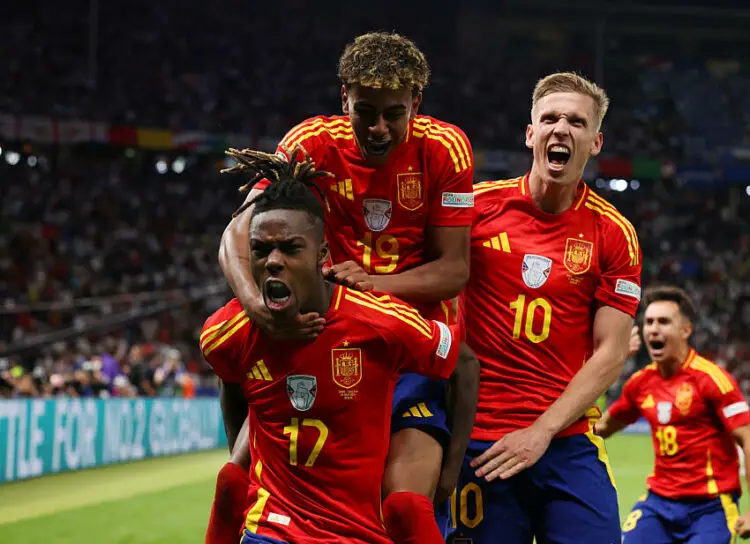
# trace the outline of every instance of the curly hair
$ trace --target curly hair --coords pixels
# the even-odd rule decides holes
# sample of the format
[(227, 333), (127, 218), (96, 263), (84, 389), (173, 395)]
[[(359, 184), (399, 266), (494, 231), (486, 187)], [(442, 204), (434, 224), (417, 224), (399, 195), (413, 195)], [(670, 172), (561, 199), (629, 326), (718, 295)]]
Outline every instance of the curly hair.
[(382, 88), (394, 90), (409, 88), (416, 93), (428, 85), (430, 69), (425, 56), (412, 41), (396, 33), (382, 32), (372, 32), (356, 37), (345, 49), (339, 60), (338, 76), (345, 85), (358, 84), (367, 87), (378, 89)]

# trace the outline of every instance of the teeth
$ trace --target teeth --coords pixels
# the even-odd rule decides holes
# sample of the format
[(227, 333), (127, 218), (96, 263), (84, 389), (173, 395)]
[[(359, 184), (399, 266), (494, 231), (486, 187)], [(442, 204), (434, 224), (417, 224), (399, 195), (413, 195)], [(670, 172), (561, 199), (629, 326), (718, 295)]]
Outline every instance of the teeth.
[(565, 153), (569, 154), (570, 152), (568, 148), (563, 146), (553, 146), (550, 148), (550, 152), (554, 152)]

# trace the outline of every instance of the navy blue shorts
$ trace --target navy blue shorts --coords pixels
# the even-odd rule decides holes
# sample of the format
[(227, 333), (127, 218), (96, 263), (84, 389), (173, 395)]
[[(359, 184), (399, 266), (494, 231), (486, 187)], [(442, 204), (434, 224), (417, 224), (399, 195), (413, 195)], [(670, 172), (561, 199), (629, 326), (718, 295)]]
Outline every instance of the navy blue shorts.
[(491, 446), (492, 442), (471, 441), (465, 457), (458, 488), (451, 505), (452, 525), (455, 529), (452, 542), (456, 544), (531, 544), (535, 537), (537, 544), (621, 544), (621, 535), (616, 491), (603, 439), (589, 433), (552, 440), (547, 451), (534, 466), (507, 480), (495, 479), (491, 483), (476, 477), (469, 463)]
[(439, 442), (444, 449), (450, 440), (451, 436), (448, 421), (448, 416), (446, 402), (446, 380), (432, 380), (417, 374), (404, 374), (399, 378), (394, 392), (391, 427), (391, 435), (405, 428), (417, 428), (429, 434)]
[(243, 531), (241, 541), (240, 539), (240, 544), (287, 544), (286, 542), (275, 539), (270, 537), (259, 535), (252, 533), (245, 528)]
[(732, 544), (735, 538), (734, 525), (739, 515), (738, 495), (730, 494), (722, 494), (715, 498), (708, 499), (680, 500), (670, 499), (650, 492), (635, 504), (622, 526), (623, 544), (670, 544), (675, 541), (687, 544)]

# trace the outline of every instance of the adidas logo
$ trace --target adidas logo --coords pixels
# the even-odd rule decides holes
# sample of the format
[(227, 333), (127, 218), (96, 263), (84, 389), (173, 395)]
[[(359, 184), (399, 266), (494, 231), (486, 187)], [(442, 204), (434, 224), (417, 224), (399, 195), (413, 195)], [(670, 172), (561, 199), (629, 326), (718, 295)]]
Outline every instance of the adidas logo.
[(338, 194), (350, 200), (354, 200), (353, 196), (352, 179), (346, 179), (333, 184), (330, 187), (333, 192)]
[(272, 381), (272, 377), (269, 372), (263, 360), (259, 360), (252, 368), (250, 372), (247, 373), (247, 378), (251, 380), (253, 379), (265, 381)]
[(423, 418), (432, 417), (433, 413), (428, 409), (424, 402), (421, 402), (414, 406), (413, 406), (407, 411), (402, 414), (402, 418), (412, 417)]
[(490, 248), (508, 253), (511, 253), (508, 236), (506, 232), (504, 232), (497, 235), (486, 241), (482, 243), (484, 247)]
[(650, 393), (643, 402), (640, 407), (643, 409), (654, 408), (655, 404), (653, 396)]

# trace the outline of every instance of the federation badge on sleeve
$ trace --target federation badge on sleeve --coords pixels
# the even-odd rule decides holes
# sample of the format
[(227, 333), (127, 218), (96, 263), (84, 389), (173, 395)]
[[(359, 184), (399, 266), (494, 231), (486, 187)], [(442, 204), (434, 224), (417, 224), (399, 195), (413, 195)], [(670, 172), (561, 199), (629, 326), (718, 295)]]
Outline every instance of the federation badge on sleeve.
[(293, 407), (299, 411), (307, 411), (311, 409), (315, 401), (317, 393), (317, 380), (315, 376), (305, 375), (291, 375), (287, 377), (287, 392), (290, 400)]
[(672, 413), (672, 403), (667, 401), (657, 402), (657, 418), (660, 424), (665, 425), (669, 423), (671, 419)]
[(552, 265), (552, 260), (546, 257), (532, 254), (525, 254), (522, 265), (522, 276), (526, 285), (531, 288), (539, 288), (546, 282), (550, 274)]
[(373, 231), (378, 232), (384, 230), (389, 223), (392, 213), (392, 204), (390, 200), (376, 199), (363, 199), (363, 214), (366, 224)]
[(568, 238), (566, 242), (564, 257), (564, 267), (571, 273), (577, 275), (585, 273), (589, 270), (591, 263), (593, 251), (593, 242), (579, 239)]
[(406, 172), (408, 173), (397, 174), (397, 195), (399, 205), (410, 211), (414, 211), (418, 209), (423, 205), (424, 199), (424, 195), (422, 179), (422, 173), (418, 173)]
[(683, 416), (687, 415), (689, 413), (693, 398), (694, 390), (693, 386), (689, 383), (685, 382), (678, 387), (675, 400), (675, 405)]

